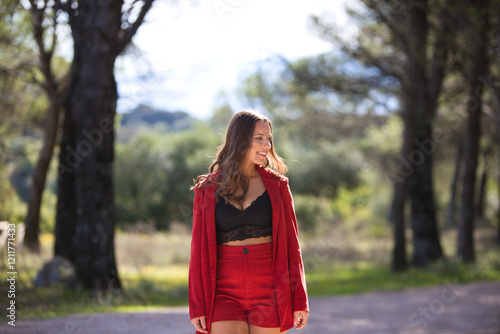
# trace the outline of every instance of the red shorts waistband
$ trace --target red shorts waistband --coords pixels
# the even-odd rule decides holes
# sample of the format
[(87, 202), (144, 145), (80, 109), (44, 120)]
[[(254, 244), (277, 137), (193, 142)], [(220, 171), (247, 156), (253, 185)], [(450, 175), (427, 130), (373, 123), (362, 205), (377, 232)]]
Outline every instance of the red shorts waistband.
[(257, 255), (272, 255), (273, 245), (272, 241), (267, 243), (256, 244), (248, 245), (240, 245), (236, 246), (228, 245), (217, 245), (217, 251), (219, 255), (244, 255), (248, 256)]

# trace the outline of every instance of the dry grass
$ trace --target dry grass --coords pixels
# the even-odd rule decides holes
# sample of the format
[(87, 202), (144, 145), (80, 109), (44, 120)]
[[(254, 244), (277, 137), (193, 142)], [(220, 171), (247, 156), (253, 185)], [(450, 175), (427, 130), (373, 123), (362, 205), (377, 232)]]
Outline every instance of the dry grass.
[[(42, 235), (42, 252), (36, 256), (23, 249), (17, 251), (18, 287), (17, 301), (22, 307), (22, 318), (40, 318), (75, 313), (132, 310), (143, 310), (158, 306), (187, 305), (187, 292), (188, 270), (191, 237), (189, 227), (182, 225), (174, 224), (170, 233), (141, 234), (126, 232), (118, 232), (115, 239), (117, 261), (124, 292), (119, 294), (108, 293), (105, 298), (101, 295), (86, 291), (71, 291), (58, 286), (47, 289), (34, 288), (32, 283), (38, 270), (52, 257), (53, 235)], [(473, 265), (463, 265), (453, 260), (456, 238), (456, 230), (446, 230), (442, 232), (441, 240), (447, 259), (424, 270), (413, 269), (405, 274), (393, 274), (389, 269), (392, 241), (390, 228), (381, 226), (346, 226), (331, 227), (329, 234), (315, 235), (301, 234), (301, 241), (310, 295), (321, 295), (351, 293), (382, 289), (398, 289), (417, 285), (441, 284), (445, 279), (463, 281), (483, 279), (500, 279), (500, 248), (494, 244), (495, 229), (491, 228), (479, 228), (475, 235), (476, 241), (477, 263)], [(6, 284), (0, 283), (1, 290), (5, 292)], [(2, 260), (7, 257), (2, 253)], [(411, 254), (410, 246), (407, 254)]]

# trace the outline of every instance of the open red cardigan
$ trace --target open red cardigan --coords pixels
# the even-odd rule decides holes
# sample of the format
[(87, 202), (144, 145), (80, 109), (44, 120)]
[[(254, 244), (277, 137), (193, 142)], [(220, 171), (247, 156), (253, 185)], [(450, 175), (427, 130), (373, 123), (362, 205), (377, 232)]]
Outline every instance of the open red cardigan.
[[(308, 299), (302, 257), (298, 237), (298, 232), (292, 197), (286, 177), (278, 177), (270, 171), (256, 165), (271, 200), (273, 212), (273, 256), (274, 280), (280, 320), (280, 330), (285, 331), (293, 327), (293, 312), (302, 310), (309, 311)], [(217, 256), (216, 243), (215, 210), (216, 201), (215, 192), (217, 186), (213, 183), (205, 187), (195, 189), (195, 194), (193, 212), (193, 225), (191, 245), (191, 255), (189, 269), (189, 311), (191, 319), (206, 315), (207, 329), (210, 333), (211, 322), (215, 291)]]

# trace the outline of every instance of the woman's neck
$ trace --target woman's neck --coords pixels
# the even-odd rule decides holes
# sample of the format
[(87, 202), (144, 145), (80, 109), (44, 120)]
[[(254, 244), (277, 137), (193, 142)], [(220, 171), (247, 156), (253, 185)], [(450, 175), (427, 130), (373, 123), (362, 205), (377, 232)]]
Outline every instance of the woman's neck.
[(251, 178), (253, 178), (259, 175), (259, 173), (256, 168), (255, 164), (251, 163), (251, 164), (249, 163), (244, 167), (242, 171), (243, 175), (250, 179)]

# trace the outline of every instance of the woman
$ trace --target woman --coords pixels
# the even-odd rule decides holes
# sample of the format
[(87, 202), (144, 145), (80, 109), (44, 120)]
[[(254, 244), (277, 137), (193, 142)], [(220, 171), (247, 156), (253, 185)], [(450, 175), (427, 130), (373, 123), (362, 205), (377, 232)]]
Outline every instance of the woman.
[(285, 173), (288, 169), (275, 151), (272, 138), (272, 125), (269, 119), (253, 111), (243, 111), (234, 115), (228, 126), (225, 140), (210, 168), (210, 174), (198, 176), (193, 188), (195, 192), (193, 215), (193, 227), (189, 273), (189, 302), (190, 318), (198, 333), (226, 334), (266, 334), (283, 333), (295, 326), (298, 330), (306, 325), (309, 313), (308, 299), (293, 202)]

